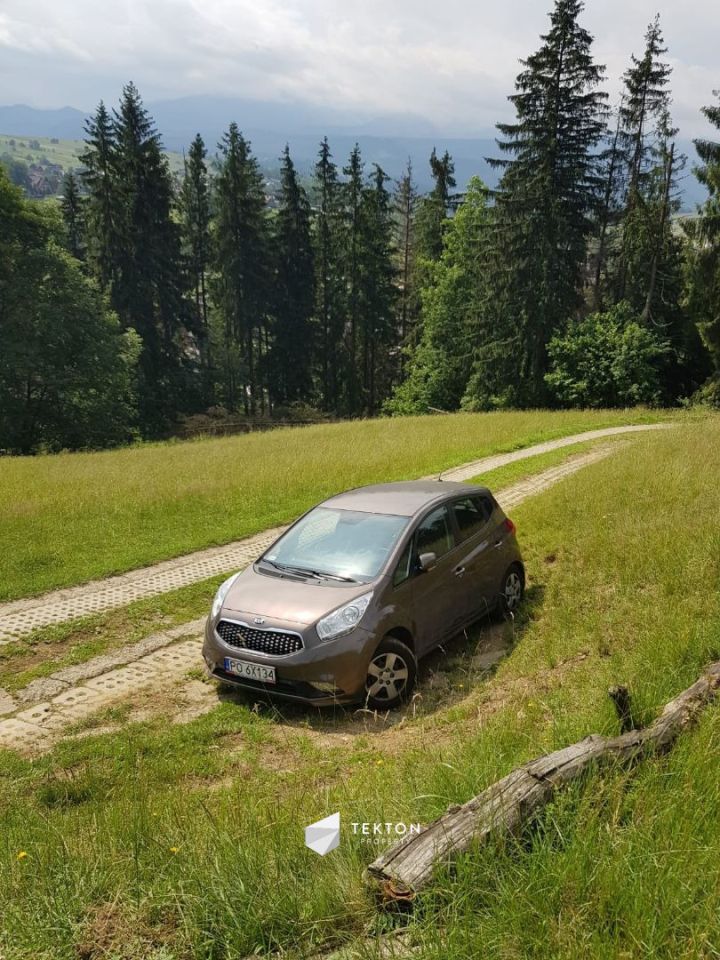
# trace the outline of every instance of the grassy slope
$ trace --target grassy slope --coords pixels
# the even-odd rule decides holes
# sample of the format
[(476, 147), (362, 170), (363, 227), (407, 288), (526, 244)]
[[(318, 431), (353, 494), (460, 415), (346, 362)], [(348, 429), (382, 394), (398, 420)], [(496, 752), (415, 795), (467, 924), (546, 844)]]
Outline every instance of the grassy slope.
[[(59, 668), (83, 662), (94, 656), (141, 639), (158, 630), (184, 623), (203, 615), (208, 609), (215, 591), (227, 574), (223, 574), (180, 589), (132, 603), (118, 609), (39, 629), (0, 648), (0, 686), (9, 691), (19, 690), (35, 678), (47, 676)], [(514, 482), (537, 474), (550, 467), (558, 465), (585, 452), (597, 443), (591, 441), (530, 457), (480, 475), (471, 482), (490, 486), (495, 491)], [(603, 445), (613, 441), (602, 440)]]
[(416, 477), (495, 452), (510, 450), (546, 439), (609, 425), (665, 418), (670, 414), (639, 411), (523, 412), (365, 421), (282, 430), (238, 437), (141, 446), (110, 452), (30, 458), (4, 458), (0, 463), (0, 600), (23, 596), (134, 568), (213, 544), (223, 543), (292, 519), (315, 502), (342, 489), (374, 481)]
[[(528, 601), (513, 651), (489, 682), (471, 681), (447, 663), (453, 695), (389, 731), (361, 734), (351, 721), (289, 711), (287, 722), (231, 702), (184, 726), (171, 728), (161, 720), (131, 726), (121, 733), (67, 743), (32, 764), (7, 753), (0, 763), (0, 914), (7, 960), (71, 960), (90, 942), (116, 958), (228, 958), (275, 946), (298, 947), (356, 933), (374, 913), (358, 879), (372, 851), (346, 829), (352, 820), (428, 820), (452, 802), (465, 800), (523, 760), (594, 732), (616, 728), (606, 689), (613, 681), (629, 683), (642, 721), (695, 678), (706, 660), (720, 656), (720, 489), (705, 478), (720, 474), (720, 422), (635, 440), (633, 457), (620, 452), (514, 510), (530, 573)], [(418, 915), (417, 929), (429, 956), (526, 958), (715, 956), (720, 948), (720, 890), (716, 882), (720, 843), (720, 794), (717, 762), (720, 709), (712, 709), (670, 757), (595, 777), (562, 797), (520, 842), (465, 857), (456, 876), (439, 883)], [(346, 828), (340, 848), (322, 861), (302, 846), (302, 826), (339, 808)], [(451, 947), (438, 944), (438, 926)]]
[[(78, 158), (84, 147), (83, 141), (61, 139), (56, 143), (52, 143), (50, 138), (42, 138), (15, 136), (0, 133), (0, 154), (6, 153), (13, 157), (26, 163), (36, 163), (44, 158), (67, 169), (78, 165)], [(41, 144), (39, 149), (29, 146), (35, 142)], [(15, 143), (14, 149), (11, 143), (12, 139)]]
[[(67, 170), (79, 166), (79, 157), (86, 147), (83, 140), (61, 139), (56, 143), (52, 143), (51, 138), (45, 137), (21, 136), (9, 134), (0, 134), (0, 155), (6, 153), (15, 158), (27, 163), (36, 163), (45, 158)], [(179, 173), (183, 168), (182, 155), (175, 152), (167, 152), (171, 170)], [(34, 142), (40, 143), (39, 149), (29, 146)], [(11, 139), (15, 141), (14, 149), (10, 143)]]

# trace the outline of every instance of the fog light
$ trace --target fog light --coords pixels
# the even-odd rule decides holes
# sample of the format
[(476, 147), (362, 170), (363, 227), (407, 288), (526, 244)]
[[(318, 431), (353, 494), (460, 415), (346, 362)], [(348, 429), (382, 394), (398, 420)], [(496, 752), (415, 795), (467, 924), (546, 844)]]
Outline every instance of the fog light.
[(313, 681), (313, 686), (318, 690), (325, 693), (334, 694), (339, 691), (334, 682), (328, 681)]
[(216, 665), (215, 661), (204, 655), (204, 659), (208, 669), (211, 673), (215, 671)]

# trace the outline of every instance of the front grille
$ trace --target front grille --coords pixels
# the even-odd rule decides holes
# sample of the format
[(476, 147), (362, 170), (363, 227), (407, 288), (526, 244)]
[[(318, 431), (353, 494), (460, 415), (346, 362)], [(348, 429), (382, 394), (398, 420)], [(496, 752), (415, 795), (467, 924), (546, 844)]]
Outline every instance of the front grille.
[(217, 633), (225, 643), (234, 647), (256, 651), (275, 656), (282, 656), (299, 651), (303, 646), (302, 639), (298, 634), (287, 632), (279, 632), (252, 628), (246, 625), (222, 619), (217, 626)]

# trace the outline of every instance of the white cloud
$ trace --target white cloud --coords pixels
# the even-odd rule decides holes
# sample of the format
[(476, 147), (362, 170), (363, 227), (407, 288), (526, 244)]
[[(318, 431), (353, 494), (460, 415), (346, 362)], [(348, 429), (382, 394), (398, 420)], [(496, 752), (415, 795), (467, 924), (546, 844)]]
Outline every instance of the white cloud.
[[(42, 107), (71, 103), (89, 109), (101, 96), (114, 101), (123, 81), (134, 78), (147, 100), (205, 92), (258, 99), (298, 99), (339, 108), (363, 109), (369, 114), (406, 110), (425, 117), (447, 132), (469, 133), (488, 128), (509, 111), (507, 100), (520, 59), (537, 47), (539, 33), (546, 29), (548, 0), (493, 0), (493, 4), (459, 0), (367, 0), (355, 4), (330, 0), (170, 0), (3, 0), (0, 28), (2, 98), (7, 102), (29, 102)], [(717, 0), (692, 0), (681, 5), (672, 0), (660, 0), (660, 10), (674, 68), (675, 115), (687, 136), (703, 128), (698, 111), (720, 84), (716, 43), (720, 22)], [(597, 57), (609, 65), (607, 89), (615, 94), (631, 51), (641, 51), (645, 27), (658, 8), (658, 0), (590, 0), (583, 20), (596, 37)]]

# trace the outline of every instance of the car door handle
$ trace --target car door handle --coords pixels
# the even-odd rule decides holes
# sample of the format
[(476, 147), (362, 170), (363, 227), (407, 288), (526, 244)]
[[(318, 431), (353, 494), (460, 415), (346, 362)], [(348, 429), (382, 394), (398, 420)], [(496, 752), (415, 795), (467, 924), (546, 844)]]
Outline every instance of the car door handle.
[(462, 577), (464, 575), (465, 571), (465, 567), (463, 566), (457, 566), (453, 571), (454, 575), (458, 577)]
[(502, 546), (504, 541), (502, 539), (498, 539), (493, 545), (493, 549), (498, 548)]

